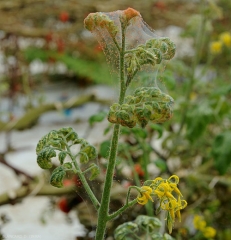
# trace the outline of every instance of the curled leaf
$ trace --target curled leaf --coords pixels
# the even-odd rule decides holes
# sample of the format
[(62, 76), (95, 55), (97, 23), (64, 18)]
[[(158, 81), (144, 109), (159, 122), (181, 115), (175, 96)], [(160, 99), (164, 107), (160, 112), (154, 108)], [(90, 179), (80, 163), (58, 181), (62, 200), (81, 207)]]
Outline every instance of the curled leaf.
[(154, 231), (156, 229), (161, 227), (162, 225), (161, 221), (157, 218), (144, 215), (140, 215), (136, 218), (135, 222), (136, 222), (138, 226), (143, 227), (146, 229), (148, 228), (150, 233)]
[(78, 135), (77, 134), (72, 127), (68, 127), (64, 128), (61, 128), (58, 132), (58, 133), (63, 135), (66, 139), (67, 142), (72, 141), (76, 141), (74, 140), (78, 139)]
[(60, 152), (58, 156), (59, 158), (60, 164), (62, 165), (66, 157), (67, 153), (63, 151), (61, 152)]
[(89, 168), (92, 170), (90, 170), (91, 174), (89, 178), (90, 181), (94, 180), (100, 173), (100, 169), (99, 168), (96, 164), (92, 163), (94, 164), (91, 164)]
[(89, 159), (86, 153), (84, 152), (80, 152), (81, 154), (80, 159), (80, 163), (86, 163), (90, 160)]
[(161, 63), (163, 58), (163, 60), (169, 60), (174, 57), (175, 53), (176, 46), (175, 45), (169, 38), (150, 38), (145, 44), (141, 44), (131, 51), (128, 51), (128, 52), (125, 57), (125, 61), (127, 68), (127, 73), (132, 76), (138, 71), (140, 70), (143, 65), (145, 65), (149, 64), (154, 66)]
[(125, 223), (120, 225), (115, 229), (114, 234), (115, 240), (122, 240), (126, 239), (126, 237), (127, 235), (132, 233), (133, 234), (137, 232), (138, 232), (139, 229), (137, 224), (132, 222), (127, 222)]
[(81, 148), (80, 154), (81, 152), (80, 162), (85, 163), (96, 158), (97, 156), (97, 152), (95, 147), (89, 144), (85, 144), (87, 145), (83, 145)]
[(40, 167), (44, 169), (48, 169), (52, 167), (52, 165), (51, 158), (56, 156), (56, 154), (55, 150), (50, 147), (46, 147), (41, 150), (43, 151), (40, 151), (37, 157), (37, 162)]
[(163, 240), (163, 235), (160, 233), (155, 233), (151, 235), (151, 239), (154, 240)]
[(70, 162), (66, 162), (68, 163), (64, 163), (63, 166), (64, 168), (68, 169), (72, 169), (72, 163)]
[(170, 119), (172, 115), (172, 107), (174, 100), (170, 96), (166, 94), (161, 92), (159, 88), (153, 87), (141, 87), (136, 90), (133, 95), (126, 96), (125, 103), (121, 105), (117, 104), (113, 104), (110, 108), (109, 112), (108, 117), (109, 122), (121, 124), (122, 126), (126, 126), (132, 128), (137, 124), (144, 128), (147, 125), (149, 121), (153, 123), (162, 123)]
[(53, 130), (51, 131), (43, 137), (39, 141), (36, 148), (36, 152), (37, 154), (44, 148), (50, 145), (50, 143), (52, 140), (56, 140), (59, 139), (59, 136), (57, 131), (55, 130)]
[(53, 172), (50, 179), (50, 184), (55, 187), (59, 188), (63, 187), (63, 180), (66, 174), (66, 173), (63, 167), (61, 166), (60, 166), (56, 168)]

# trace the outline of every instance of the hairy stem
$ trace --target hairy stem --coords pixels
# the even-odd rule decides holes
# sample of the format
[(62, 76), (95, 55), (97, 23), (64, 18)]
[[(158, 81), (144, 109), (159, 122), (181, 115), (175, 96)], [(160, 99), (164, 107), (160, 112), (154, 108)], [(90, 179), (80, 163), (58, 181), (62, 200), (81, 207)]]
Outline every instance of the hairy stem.
[(122, 213), (127, 209), (130, 207), (131, 207), (137, 203), (137, 199), (135, 199), (127, 203), (122, 207), (118, 210), (112, 214), (108, 216), (108, 219), (111, 220), (115, 218)]
[[(104, 185), (101, 202), (101, 205), (98, 212), (98, 224), (96, 234), (96, 238), (97, 240), (101, 240), (104, 238), (106, 227), (107, 222), (109, 219), (109, 211), (110, 195), (112, 184), (115, 165), (117, 153), (118, 142), (120, 130), (120, 125), (115, 123), (114, 127), (111, 144), (110, 148), (108, 164), (106, 174)], [(124, 74), (125, 74), (124, 67), (124, 63), (125, 41), (125, 27), (122, 22), (121, 24), (122, 30), (122, 46), (120, 54), (120, 89), (119, 104), (123, 104), (126, 91), (125, 79)]]

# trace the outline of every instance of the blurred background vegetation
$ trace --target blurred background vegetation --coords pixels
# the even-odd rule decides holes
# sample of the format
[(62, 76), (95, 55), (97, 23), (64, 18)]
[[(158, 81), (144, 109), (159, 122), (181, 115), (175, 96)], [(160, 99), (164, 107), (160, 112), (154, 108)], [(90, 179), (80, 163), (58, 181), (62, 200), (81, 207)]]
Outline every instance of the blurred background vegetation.
[[(181, 179), (181, 186), (184, 197), (188, 202), (188, 206), (184, 211), (181, 223), (174, 228), (173, 236), (177, 239), (231, 239), (231, 167), (231, 14), (231, 2), (227, 0), (188, 1), (184, 0), (147, 0), (143, 1), (117, 0), (56, 1), (50, 0), (0, 0), (0, 132), (5, 135), (3, 144), (7, 147), (0, 153), (0, 163), (14, 169), (17, 175), (21, 174), (27, 176), (27, 185), (34, 184), (37, 176), (31, 176), (7, 163), (5, 157), (12, 148), (10, 136), (13, 131), (26, 130), (36, 125), (43, 114), (50, 111), (70, 110), (89, 102), (98, 102), (108, 107), (111, 100), (103, 96), (83, 95), (79, 94), (70, 100), (67, 96), (61, 96), (58, 102), (48, 102), (45, 89), (62, 83), (62, 88), (69, 85), (84, 92), (89, 86), (107, 85), (112, 86), (116, 79), (107, 64), (101, 48), (91, 34), (83, 28), (83, 20), (91, 12), (108, 12), (131, 7), (139, 11), (145, 22), (157, 31), (157, 35), (170, 37), (177, 45), (177, 56), (164, 66), (165, 70), (160, 72), (157, 78), (164, 85), (168, 93), (175, 99), (174, 116), (170, 121), (164, 124), (154, 124), (144, 129), (123, 130), (122, 134), (126, 144), (121, 145), (117, 180), (126, 180), (130, 184), (144, 180), (146, 171), (142, 167), (145, 158), (149, 159), (148, 171), (151, 176), (177, 174)], [(208, 238), (193, 225), (193, 219), (196, 214), (203, 216), (208, 225), (216, 229), (216, 236)], [(103, 166), (109, 140), (99, 143), (99, 163)], [(97, 128), (97, 122), (105, 119), (105, 114), (101, 112), (90, 119), (89, 128)], [(4, 193), (0, 198), (0, 204), (10, 204), (10, 198), (3, 198)], [(133, 219), (141, 212), (139, 207), (132, 216), (127, 216), (127, 220)], [(122, 170), (125, 165), (130, 170), (125, 174)], [(106, 133), (111, 128), (105, 122)], [(20, 192), (19, 199), (28, 195)], [(124, 219), (117, 222), (114, 227), (118, 226)], [(70, 203), (74, 194), (69, 194)], [(69, 212), (64, 206), (60, 203), (65, 212)], [(141, 87), (143, 79), (138, 79)], [(44, 188), (41, 194), (47, 194)], [(48, 194), (66, 194), (66, 192)], [(115, 198), (115, 205), (120, 201)], [(25, 184), (18, 178), (21, 185)]]

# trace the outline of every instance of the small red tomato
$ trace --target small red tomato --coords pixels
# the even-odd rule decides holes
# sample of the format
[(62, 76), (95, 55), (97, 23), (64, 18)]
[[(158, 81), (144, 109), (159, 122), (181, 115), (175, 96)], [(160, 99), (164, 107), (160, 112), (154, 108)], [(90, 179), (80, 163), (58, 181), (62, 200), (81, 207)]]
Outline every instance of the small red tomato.
[(60, 38), (59, 38), (56, 40), (57, 50), (59, 53), (63, 53), (65, 48), (65, 44), (63, 40)]
[(52, 33), (48, 33), (45, 37), (45, 38), (48, 43), (52, 41), (53, 37)]
[(144, 171), (142, 169), (140, 164), (135, 164), (134, 167), (135, 170), (140, 177), (143, 177), (144, 175)]
[(65, 22), (67, 22), (69, 19), (69, 13), (65, 11), (64, 11), (60, 13), (59, 17), (60, 21)]
[(165, 3), (162, 1), (158, 1), (156, 2), (155, 2), (154, 6), (160, 10), (163, 11), (167, 9), (166, 3)]
[(103, 50), (103, 49), (102, 45), (99, 44), (94, 47), (94, 52), (97, 53), (104, 51)]
[(51, 63), (55, 63), (56, 62), (56, 58), (54, 57), (48, 57), (48, 62)]
[(67, 199), (65, 197), (61, 197), (63, 198), (60, 198), (58, 202), (58, 206), (61, 211), (65, 213), (68, 213), (71, 209), (68, 205)]
[(63, 185), (67, 187), (69, 186), (73, 186), (74, 184), (74, 182), (72, 180), (68, 179), (64, 179), (63, 181)]

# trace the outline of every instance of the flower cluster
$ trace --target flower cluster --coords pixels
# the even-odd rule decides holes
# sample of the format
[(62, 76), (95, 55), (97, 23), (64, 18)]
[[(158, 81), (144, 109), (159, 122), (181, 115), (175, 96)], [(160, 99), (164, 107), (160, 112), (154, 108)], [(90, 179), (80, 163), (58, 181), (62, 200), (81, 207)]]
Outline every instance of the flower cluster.
[(205, 220), (203, 219), (204, 218), (198, 215), (195, 215), (194, 218), (193, 222), (194, 226), (194, 228), (200, 231), (206, 239), (212, 239), (214, 238), (216, 234), (216, 230), (212, 227), (207, 226), (207, 224)]
[(231, 34), (228, 32), (224, 32), (219, 35), (219, 40), (211, 42), (210, 47), (210, 52), (215, 55), (221, 53), (223, 48), (231, 48)]
[(142, 205), (145, 205), (150, 199), (153, 203), (153, 199), (152, 196), (157, 197), (158, 200), (159, 198), (160, 204), (158, 210), (163, 210), (167, 211), (167, 225), (170, 233), (171, 233), (173, 224), (174, 224), (175, 220), (175, 216), (177, 217), (179, 221), (181, 221), (181, 217), (180, 210), (184, 209), (187, 205), (186, 201), (181, 198), (183, 197), (177, 186), (179, 182), (179, 177), (173, 174), (170, 178), (166, 179), (159, 177), (151, 181), (149, 180), (145, 182), (145, 185), (140, 188), (140, 192), (137, 198), (137, 202)]

